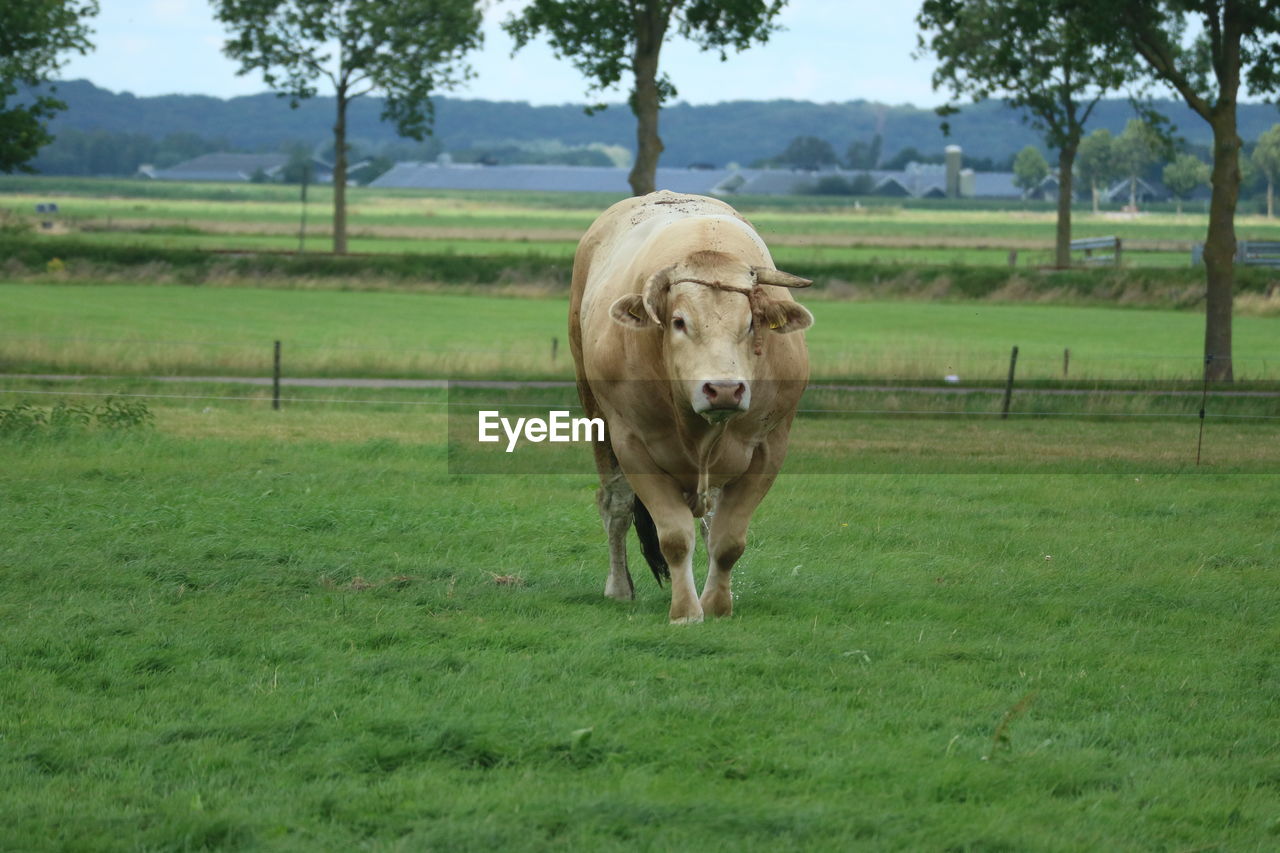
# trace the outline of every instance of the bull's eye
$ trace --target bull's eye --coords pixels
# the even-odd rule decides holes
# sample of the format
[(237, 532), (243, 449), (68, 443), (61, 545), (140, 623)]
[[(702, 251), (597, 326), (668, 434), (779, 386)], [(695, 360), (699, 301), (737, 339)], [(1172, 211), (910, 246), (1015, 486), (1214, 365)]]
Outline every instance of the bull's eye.
[(682, 332), (686, 331), (686, 322), (682, 316), (675, 316), (672, 321), (672, 325), (675, 330)]

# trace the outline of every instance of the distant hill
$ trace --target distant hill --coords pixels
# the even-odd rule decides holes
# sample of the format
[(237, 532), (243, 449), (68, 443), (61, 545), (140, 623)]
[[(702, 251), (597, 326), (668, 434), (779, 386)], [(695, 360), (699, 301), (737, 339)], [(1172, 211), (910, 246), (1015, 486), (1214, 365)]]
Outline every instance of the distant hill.
[[(780, 153), (794, 136), (811, 135), (828, 140), (841, 155), (850, 142), (882, 132), (884, 160), (908, 146), (929, 154), (955, 142), (971, 157), (1004, 160), (1027, 144), (1043, 145), (1037, 134), (1020, 121), (1018, 113), (997, 101), (971, 106), (951, 118), (951, 137), (942, 136), (939, 119), (931, 110), (861, 101), (823, 104), (782, 100), (761, 102), (742, 101), (703, 106), (678, 103), (663, 110), (661, 132), (666, 147), (662, 165), (748, 163)], [(85, 80), (58, 83), (57, 93), (70, 107), (53, 121), (52, 129), (143, 134), (159, 139), (177, 132), (224, 140), (241, 151), (273, 151), (290, 142), (318, 144), (332, 137), (333, 98), (317, 97), (291, 110), (287, 101), (270, 94), (223, 99), (188, 95), (142, 97), (104, 90)], [(445, 150), (474, 149), (515, 141), (558, 140), (568, 145), (599, 143), (634, 148), (634, 120), (625, 105), (615, 105), (594, 116), (586, 116), (581, 105), (533, 106), (520, 102), (497, 102), (440, 97), (436, 99), (436, 138)], [(354, 101), (349, 116), (349, 138), (368, 152), (398, 142), (392, 126), (380, 121), (381, 99), (369, 97)], [(1179, 102), (1167, 101), (1158, 105), (1191, 144), (1208, 146), (1209, 127)], [(1280, 112), (1273, 105), (1255, 104), (1240, 107), (1240, 132), (1247, 142), (1280, 120)], [(1120, 131), (1133, 113), (1126, 99), (1100, 102), (1088, 127)]]

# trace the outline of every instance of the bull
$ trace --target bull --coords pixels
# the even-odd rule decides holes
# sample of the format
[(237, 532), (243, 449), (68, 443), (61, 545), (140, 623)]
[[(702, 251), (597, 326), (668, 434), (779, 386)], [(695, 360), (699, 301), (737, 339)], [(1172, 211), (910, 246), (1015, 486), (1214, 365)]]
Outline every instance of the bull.
[[(634, 585), (627, 566), (626, 536), (634, 521), (643, 554), (659, 583), (670, 579), (670, 621), (674, 624), (732, 615), (731, 571), (745, 550), (749, 521), (777, 476), (786, 454), (789, 433), (809, 369), (803, 331), (813, 324), (812, 314), (793, 299), (789, 289), (811, 285), (811, 281), (777, 270), (762, 238), (732, 207), (716, 199), (663, 191), (618, 202), (602, 214), (584, 235), (575, 254), (568, 330), (581, 402), (588, 416), (605, 420), (606, 439), (593, 445), (600, 482), (596, 502), (608, 536), (609, 568), (604, 595), (619, 600), (634, 599)], [(694, 581), (695, 519), (700, 519), (709, 557), (709, 571), (700, 597)]]

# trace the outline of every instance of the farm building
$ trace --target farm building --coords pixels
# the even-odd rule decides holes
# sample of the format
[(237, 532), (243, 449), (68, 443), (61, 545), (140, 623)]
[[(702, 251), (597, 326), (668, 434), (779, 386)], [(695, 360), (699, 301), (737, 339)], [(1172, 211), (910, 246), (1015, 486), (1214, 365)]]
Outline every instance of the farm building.
[[(803, 170), (730, 168), (658, 168), (656, 186), (678, 192), (723, 196), (736, 195), (785, 195), (815, 192), (820, 182), (837, 181), (851, 187), (869, 184), (870, 190), (864, 194), (908, 198), (947, 197), (947, 169), (942, 164), (910, 164), (902, 171), (829, 169), (817, 172)], [(557, 165), (503, 165), (459, 164), (444, 162), (401, 162), (370, 184), (374, 187), (455, 190), (526, 190), (629, 193), (626, 167), (581, 167)], [(976, 173), (966, 169), (956, 175), (960, 197), (1019, 198), (1023, 194), (1013, 183), (1013, 173)]]
[[(454, 189), (461, 190), (520, 190), (629, 193), (628, 169), (619, 167), (572, 166), (556, 165), (507, 165), (455, 164), (445, 160), (441, 162), (400, 162), (370, 184), (377, 188)], [(710, 194), (719, 183), (732, 176), (732, 172), (722, 169), (690, 169), (658, 168), (656, 182), (660, 187), (683, 193)]]
[[(235, 153), (213, 153), (200, 156), (165, 169), (143, 166), (138, 170), (141, 176), (159, 180), (249, 182), (259, 173), (268, 180), (278, 180), (290, 159), (289, 155), (281, 153), (251, 154)], [(313, 180), (318, 183), (327, 183), (332, 181), (332, 166), (313, 159)]]

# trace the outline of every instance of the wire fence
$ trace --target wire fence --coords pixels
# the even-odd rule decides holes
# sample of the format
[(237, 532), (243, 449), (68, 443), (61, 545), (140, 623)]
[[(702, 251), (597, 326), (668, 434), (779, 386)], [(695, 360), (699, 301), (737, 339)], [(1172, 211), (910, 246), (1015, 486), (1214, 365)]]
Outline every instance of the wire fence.
[[(1260, 422), (1280, 420), (1280, 382), (1265, 381), (1243, 390), (1201, 380), (1136, 378), (1126, 388), (1122, 379), (1069, 379), (1070, 364), (1110, 362), (1157, 361), (1185, 365), (1192, 370), (1205, 362), (1201, 355), (1147, 352), (1095, 355), (1063, 349), (1061, 375), (1053, 378), (1079, 387), (1053, 387), (1015, 382), (1019, 348), (1014, 346), (1005, 383), (984, 385), (981, 378), (965, 385), (948, 370), (929, 368), (923, 374), (944, 377), (945, 384), (923, 384), (920, 377), (864, 383), (813, 381), (798, 413), (804, 415), (951, 417), (1156, 419), (1209, 418)], [(401, 390), (498, 388), (510, 392), (533, 389), (573, 388), (574, 382), (557, 380), (471, 380), (315, 377), (284, 377), (280, 356), (282, 341), (276, 340), (273, 376), (193, 376), (129, 373), (104, 376), (57, 374), (0, 374), (0, 383), (90, 378), (102, 383), (119, 383), (112, 389), (96, 390), (2, 387), (0, 395), (43, 397), (105, 397), (202, 402), (270, 402), (274, 405), (328, 405), (418, 407), (445, 411), (482, 405), (547, 410), (548, 401), (527, 402), (516, 399), (478, 401), (446, 399), (407, 400), (374, 393), (373, 397), (284, 395), (281, 388), (291, 386)], [(518, 368), (538, 370), (528, 359), (534, 343), (525, 338), (500, 347), (477, 348), (380, 346), (321, 342), (289, 342), (287, 351), (389, 353), (399, 356), (483, 356), (512, 359)], [(187, 347), (218, 348), (263, 353), (262, 366), (272, 363), (261, 340), (222, 341), (79, 335), (0, 335), (0, 344), (103, 344), (161, 349)], [(136, 386), (156, 382), (271, 385), (271, 394), (161, 393)], [(885, 406), (886, 394), (920, 401), (945, 397), (956, 399), (1004, 395), (999, 411), (979, 406), (914, 406), (898, 399)], [(557, 337), (550, 337), (548, 366), (563, 374), (568, 368)], [(1115, 410), (1121, 401), (1142, 401), (1159, 406), (1149, 411)], [(988, 374), (994, 374), (994, 345), (969, 356), (988, 363)], [(1181, 411), (1169, 401), (1199, 397), (1200, 407)], [(560, 408), (581, 409), (574, 396), (549, 403)], [(1051, 399), (1076, 398), (1079, 407), (1045, 405)], [(1273, 358), (1250, 359), (1256, 365), (1280, 364), (1280, 352)], [(1033, 355), (1041, 367), (1051, 355), (1042, 348)], [(909, 353), (906, 358), (929, 363), (930, 353)], [(837, 357), (856, 364), (857, 353), (842, 353)], [(236, 372), (254, 369), (252, 362), (235, 364)], [(1097, 402), (1114, 397), (1111, 409)], [(847, 406), (847, 402), (861, 398), (865, 405)], [(1032, 381), (1045, 382), (1043, 369)], [(300, 370), (313, 362), (299, 358)]]
[[(539, 410), (562, 409), (583, 410), (579, 402), (567, 400), (528, 402), (506, 399), (482, 400), (413, 400), (352, 398), (348, 397), (270, 396), (266, 394), (177, 394), (109, 389), (88, 391), (26, 388), (0, 388), (0, 394), (49, 398), (83, 397), (204, 402), (244, 402), (298, 405), (328, 405), (420, 407), (444, 411), (455, 409), (469, 410), (484, 407)], [(1054, 410), (1041, 408), (1000, 411), (974, 409), (801, 406), (796, 410), (799, 415), (840, 415), (884, 417), (1027, 418), (1189, 419), (1208, 417), (1218, 420), (1280, 421), (1280, 392), (1220, 392), (1208, 396), (1219, 400), (1226, 395), (1275, 400), (1277, 413), (1253, 413), (1206, 410), (1203, 415), (1198, 411), (1108, 411), (1096, 409)], [(234, 384), (247, 381), (241, 378), (112, 376), (113, 381), (189, 381), (193, 383)], [(1122, 392), (1103, 388), (1098, 394), (1136, 398), (1189, 397), (1191, 392), (1179, 390), (1164, 391), (1153, 389)], [(933, 395), (948, 389), (903, 386), (891, 390), (896, 393)], [(1023, 398), (1059, 394), (1061, 390), (1032, 390), (1017, 391)], [(549, 382), (528, 385), (514, 381), (507, 384), (512, 392), (527, 388), (547, 389)], [(997, 389), (966, 389), (965, 393), (1000, 394)], [(810, 389), (816, 393), (826, 393), (831, 389), (816, 384)], [(465, 382), (452, 383), (465, 388), (485, 387)], [(419, 390), (394, 386), (380, 390)], [(54, 381), (49, 376), (31, 377), (40, 381)], [(429, 386), (420, 390), (448, 390), (438, 386)], [(1079, 395), (1084, 396), (1095, 392), (1080, 390)], [(842, 393), (857, 394), (857, 388)], [(876, 394), (890, 389), (876, 388)]]

